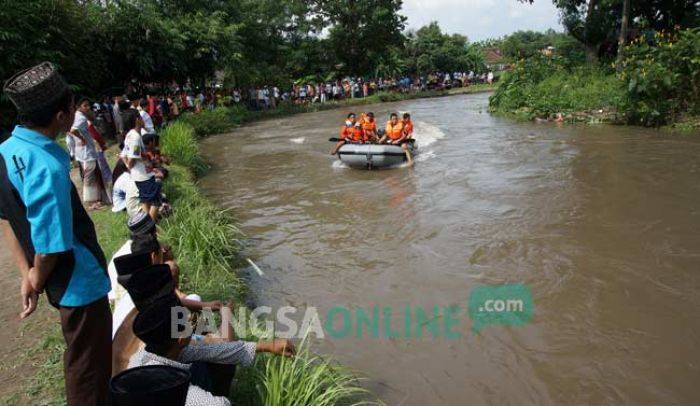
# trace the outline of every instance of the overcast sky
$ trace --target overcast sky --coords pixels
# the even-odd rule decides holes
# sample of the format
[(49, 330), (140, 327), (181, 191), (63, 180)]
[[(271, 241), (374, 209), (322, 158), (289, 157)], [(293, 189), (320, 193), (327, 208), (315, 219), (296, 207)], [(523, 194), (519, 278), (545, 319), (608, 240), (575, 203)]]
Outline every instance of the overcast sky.
[(551, 0), (535, 0), (534, 5), (523, 4), (515, 0), (404, 0), (402, 14), (408, 17), (407, 26), (412, 29), (418, 29), (434, 20), (438, 22), (445, 33), (459, 33), (467, 36), (471, 42), (492, 38), (496, 38), (520, 30), (544, 30), (552, 28), (558, 31), (564, 30), (559, 22), (558, 13)]

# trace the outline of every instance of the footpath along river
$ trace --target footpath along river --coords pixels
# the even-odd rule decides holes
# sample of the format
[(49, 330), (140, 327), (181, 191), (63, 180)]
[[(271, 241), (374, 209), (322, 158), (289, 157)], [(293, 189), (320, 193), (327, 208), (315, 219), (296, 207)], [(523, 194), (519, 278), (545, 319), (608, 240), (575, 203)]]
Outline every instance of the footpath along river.
[(375, 338), (368, 334), (343, 338), (315, 340), (313, 350), (330, 356), (368, 378), (366, 386), (389, 404), (699, 404), (700, 396), (700, 139), (633, 127), (593, 126), (563, 126), (517, 122), (487, 114), (487, 93), (368, 106), (384, 124), (390, 111), (411, 111), (421, 152), (415, 167), (370, 172), (346, 169), (327, 153), (348, 111), (328, 111), (259, 122), (203, 141), (202, 149), (214, 170), (201, 181), (206, 193), (222, 206), (233, 209), (252, 241), (250, 252), (265, 275), (249, 273), (256, 304), (318, 308), (321, 319), (333, 306), (371, 310), (374, 305), (395, 309), (394, 323), (404, 308), (457, 305), (465, 309), (471, 289), (483, 284), (523, 283), (531, 288), (535, 309), (531, 323), (520, 327), (488, 326), (475, 336), (466, 313), (455, 328), (462, 338)]

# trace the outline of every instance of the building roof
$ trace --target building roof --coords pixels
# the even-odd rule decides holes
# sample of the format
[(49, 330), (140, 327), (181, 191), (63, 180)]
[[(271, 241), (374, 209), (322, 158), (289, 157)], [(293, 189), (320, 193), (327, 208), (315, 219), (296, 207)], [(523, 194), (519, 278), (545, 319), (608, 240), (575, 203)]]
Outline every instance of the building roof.
[(484, 50), (484, 54), (485, 62), (490, 65), (499, 64), (504, 63), (504, 59), (499, 48), (488, 48)]

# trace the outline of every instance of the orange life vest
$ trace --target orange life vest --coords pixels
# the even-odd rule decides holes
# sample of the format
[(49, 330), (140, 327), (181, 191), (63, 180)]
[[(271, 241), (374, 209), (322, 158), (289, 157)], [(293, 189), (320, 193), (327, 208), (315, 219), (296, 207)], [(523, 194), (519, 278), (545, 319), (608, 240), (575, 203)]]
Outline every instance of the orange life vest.
[(352, 127), (348, 127), (344, 125), (345, 126), (341, 127), (340, 136), (341, 139), (350, 138), (352, 129)]
[(364, 132), (362, 128), (352, 127), (353, 128), (347, 127), (343, 127), (341, 130), (341, 138), (347, 141), (356, 142), (360, 142), (365, 141), (365, 136)]
[(353, 142), (361, 142), (366, 140), (365, 134), (362, 128), (360, 127), (354, 127), (351, 131), (351, 138)]
[(398, 140), (402, 138), (403, 136), (403, 123), (399, 120), (396, 125), (392, 125), (391, 121), (390, 120), (387, 124), (386, 129), (386, 135), (392, 140)]
[(376, 125), (376, 121), (371, 121), (370, 123), (369, 119), (365, 119), (362, 123), (362, 127), (365, 132), (375, 132), (376, 134), (377, 129)]
[(404, 127), (404, 131), (408, 136), (409, 137), (413, 134), (414, 128), (413, 122), (409, 119), (407, 122), (403, 122)]

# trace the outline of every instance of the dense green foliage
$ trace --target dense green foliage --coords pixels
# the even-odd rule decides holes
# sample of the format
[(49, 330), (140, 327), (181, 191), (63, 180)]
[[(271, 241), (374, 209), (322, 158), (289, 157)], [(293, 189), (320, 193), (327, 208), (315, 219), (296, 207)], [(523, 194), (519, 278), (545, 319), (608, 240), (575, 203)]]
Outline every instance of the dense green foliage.
[[(579, 41), (586, 47), (589, 61), (594, 61), (600, 56), (615, 56), (623, 14), (623, 0), (553, 0), (554, 5), (558, 8), (561, 14), (561, 20), (568, 33)], [(698, 0), (643, 0), (631, 2), (628, 19), (633, 22), (634, 31), (654, 31), (671, 30), (681, 28), (691, 28), (700, 26), (700, 5)], [(536, 0), (520, 0), (531, 3)]]
[(698, 115), (700, 107), (700, 29), (688, 29), (672, 34), (659, 33), (649, 39), (642, 37), (625, 48), (625, 56), (619, 64), (617, 72), (594, 65), (579, 65), (557, 55), (550, 57), (537, 53), (516, 63), (513, 70), (504, 75), (497, 90), (490, 100), (491, 109), (498, 112), (513, 113), (525, 118), (551, 118), (560, 113), (573, 120), (626, 122), (651, 126), (656, 126), (674, 122), (684, 115)]
[(341, 368), (309, 353), (303, 342), (302, 347), (298, 357), (291, 359), (279, 358), (268, 358), (264, 363), (258, 363), (259, 370), (258, 377), (260, 384), (258, 388), (261, 404), (265, 406), (332, 406), (342, 404), (375, 404), (367, 402), (360, 402), (359, 398), (368, 392), (358, 386), (358, 380)]
[(556, 32), (552, 30), (543, 32), (527, 31), (518, 31), (507, 36), (500, 40), (493, 42), (492, 45), (497, 46), (501, 50), (504, 57), (513, 62), (523, 58), (528, 58), (540, 53), (548, 47), (554, 47), (556, 54), (564, 58), (565, 61), (575, 65), (585, 63), (585, 50), (582, 44), (570, 35)]
[[(471, 47), (464, 36), (443, 34), (435, 23), (414, 33), (403, 34), (405, 19), (400, 13), (402, 0), (181, 0), (125, 0), (117, 1), (49, 0), (27, 0), (23, 1), (4, 1), (0, 11), (0, 79), (5, 80), (20, 70), (46, 60), (56, 63), (78, 94), (97, 96), (123, 93), (127, 85), (134, 85), (136, 94), (144, 84), (163, 86), (174, 82), (202, 87), (217, 77), (229, 86), (276, 85), (286, 90), (292, 83), (334, 80), (346, 75), (391, 77), (407, 74), (426, 74), (433, 70), (485, 70), (479, 47)], [(3, 95), (0, 99), (0, 128), (10, 128), (15, 113)]]
[(565, 59), (558, 57), (548, 57), (536, 54), (532, 57), (518, 62), (512, 71), (504, 75), (498, 88), (490, 100), (491, 109), (495, 111), (513, 113), (523, 118), (530, 119), (537, 117), (542, 118), (551, 118), (560, 113), (571, 118), (575, 113), (593, 110), (616, 108), (623, 98), (623, 86), (614, 76), (596, 67), (570, 67)]
[(407, 36), (406, 49), (407, 58), (405, 65), (411, 73), (425, 74), (436, 71), (445, 72), (466, 72), (470, 71), (481, 72), (485, 71), (484, 59), (480, 49), (469, 45), (467, 37), (458, 34), (448, 35), (442, 32), (437, 22), (433, 22), (428, 25), (419, 29), (415, 33), (409, 32)]
[(680, 31), (676, 34), (660, 32), (648, 40), (641, 38), (625, 48), (625, 59), (619, 63), (620, 78), (627, 86), (627, 103), (625, 109), (631, 122), (647, 125), (657, 125), (677, 120), (683, 113), (700, 114), (700, 29)]

